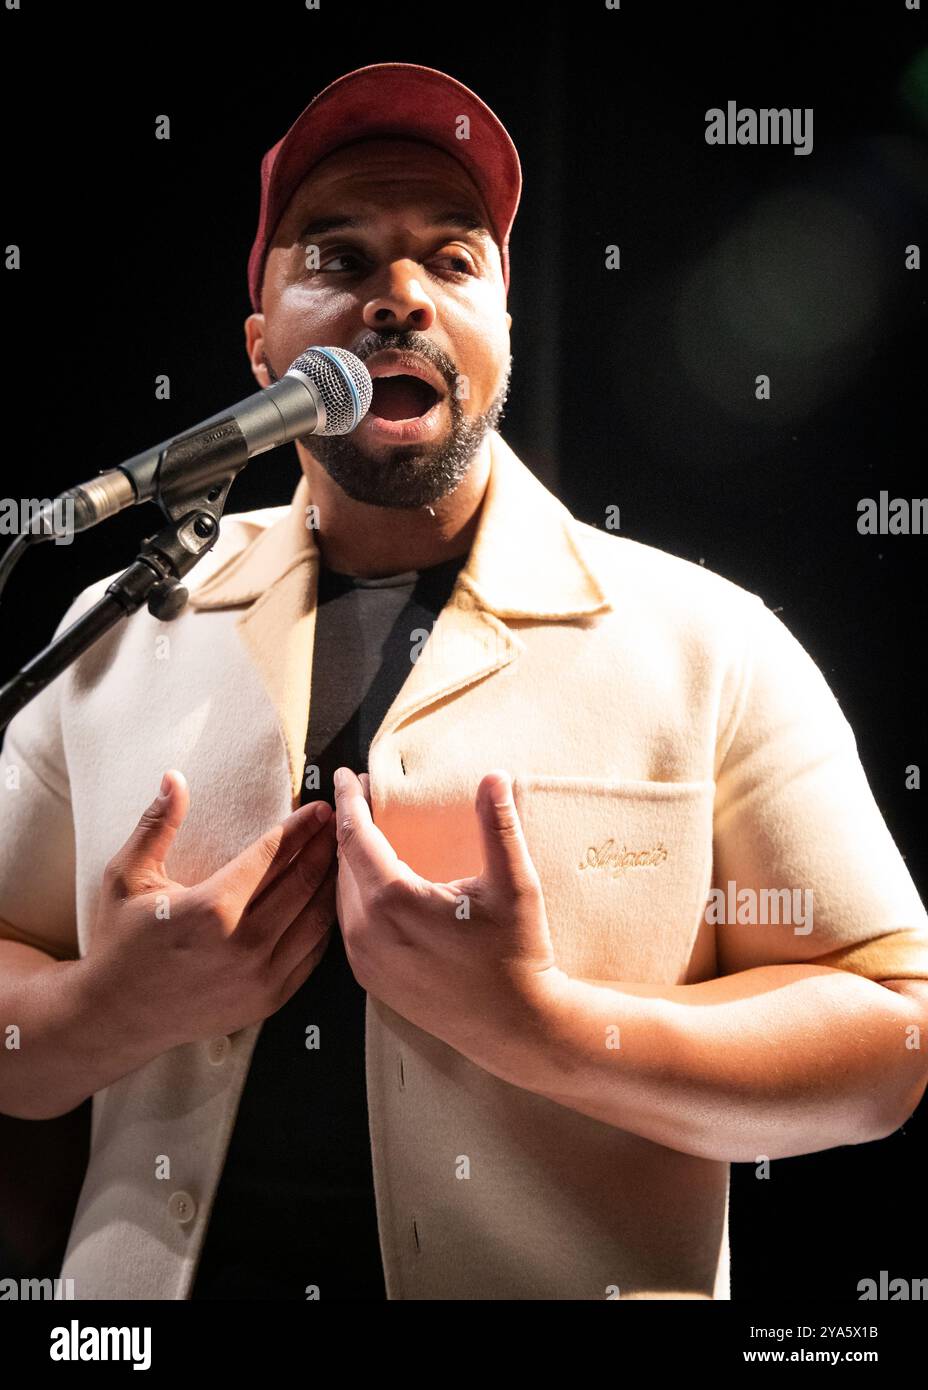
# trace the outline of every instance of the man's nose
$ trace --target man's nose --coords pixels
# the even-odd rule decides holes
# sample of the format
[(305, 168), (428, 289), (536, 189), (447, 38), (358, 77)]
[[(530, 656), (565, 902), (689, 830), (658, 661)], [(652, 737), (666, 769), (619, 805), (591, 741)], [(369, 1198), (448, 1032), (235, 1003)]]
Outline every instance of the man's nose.
[(403, 260), (394, 262), (384, 268), (376, 290), (364, 306), (364, 320), (368, 327), (382, 331), (387, 328), (425, 331), (433, 325), (436, 315), (435, 306), (422, 281), (422, 269), (415, 261)]

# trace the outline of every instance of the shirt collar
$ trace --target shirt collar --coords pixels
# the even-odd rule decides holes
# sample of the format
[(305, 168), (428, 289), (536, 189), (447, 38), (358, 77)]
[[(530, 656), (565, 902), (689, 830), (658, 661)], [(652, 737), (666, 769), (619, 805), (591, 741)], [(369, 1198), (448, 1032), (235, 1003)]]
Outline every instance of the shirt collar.
[[(489, 433), (490, 474), (471, 549), (455, 587), (469, 590), (480, 606), (501, 618), (569, 618), (609, 610), (612, 606), (571, 513), (534, 475), (495, 430)], [(216, 609), (249, 605), (297, 567), (318, 564), (319, 550), (306, 518), (312, 501), (309, 480), (302, 474), (288, 510), (190, 595), (191, 608)]]

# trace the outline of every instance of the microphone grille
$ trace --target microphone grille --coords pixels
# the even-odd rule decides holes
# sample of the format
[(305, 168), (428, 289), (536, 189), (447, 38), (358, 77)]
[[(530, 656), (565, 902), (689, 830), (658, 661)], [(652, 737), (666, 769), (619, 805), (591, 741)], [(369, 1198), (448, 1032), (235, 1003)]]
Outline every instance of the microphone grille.
[(340, 347), (312, 347), (298, 357), (288, 370), (288, 374), (298, 373), (309, 378), (319, 392), (325, 409), (325, 428), (319, 432), (326, 436), (350, 433), (357, 426), (370, 408), (373, 390), (371, 378), (366, 368), (356, 355)]

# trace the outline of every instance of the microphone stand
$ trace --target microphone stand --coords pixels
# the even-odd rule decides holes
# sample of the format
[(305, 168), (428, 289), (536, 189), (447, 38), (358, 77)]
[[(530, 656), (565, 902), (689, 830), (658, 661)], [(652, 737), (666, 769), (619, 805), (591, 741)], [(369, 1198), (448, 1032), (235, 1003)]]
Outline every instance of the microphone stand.
[[(205, 460), (195, 458), (200, 431), (192, 432), (163, 451), (158, 462), (157, 500), (170, 522), (154, 536), (143, 539), (137, 559), (107, 587), (104, 596), (0, 688), (0, 731), (6, 728), (15, 715), (71, 664), (118, 623), (146, 604), (152, 616), (168, 622), (181, 613), (190, 594), (181, 581), (213, 546), (219, 535), (219, 524), (232, 482), (250, 458), (247, 444), (237, 427), (228, 432), (220, 454)], [(217, 424), (213, 420), (202, 432), (216, 437)]]

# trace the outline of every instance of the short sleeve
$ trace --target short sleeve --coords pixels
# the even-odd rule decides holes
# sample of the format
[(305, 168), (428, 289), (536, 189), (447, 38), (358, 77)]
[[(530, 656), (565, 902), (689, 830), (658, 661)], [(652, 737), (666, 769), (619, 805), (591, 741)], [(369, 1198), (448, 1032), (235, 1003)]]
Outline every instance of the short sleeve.
[(719, 973), (724, 975), (768, 964), (811, 963), (845, 969), (872, 979), (928, 978), (928, 918), (914, 883), (871, 792), (851, 728), (817, 665), (789, 630), (759, 599), (747, 635), (739, 696), (723, 738), (716, 780), (713, 886), (706, 917), (716, 923)]
[[(78, 957), (75, 836), (65, 732), (78, 744), (82, 730), (65, 728), (72, 668), (64, 672), (18, 713), (5, 730), (0, 758), (0, 937), (24, 942), (61, 959)], [(201, 583), (287, 509), (272, 508), (224, 517), (221, 536), (198, 569), (195, 582)], [(118, 570), (92, 583), (74, 598), (53, 634), (57, 637), (103, 596)]]
[[(79, 956), (76, 916), (75, 851), (70, 789), (61, 729), (60, 700), (64, 676), (59, 676), (16, 715), (5, 730), (0, 758), (0, 937), (25, 942), (61, 959)], [(83, 594), (70, 608), (56, 630), (56, 636), (76, 618)]]

